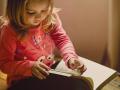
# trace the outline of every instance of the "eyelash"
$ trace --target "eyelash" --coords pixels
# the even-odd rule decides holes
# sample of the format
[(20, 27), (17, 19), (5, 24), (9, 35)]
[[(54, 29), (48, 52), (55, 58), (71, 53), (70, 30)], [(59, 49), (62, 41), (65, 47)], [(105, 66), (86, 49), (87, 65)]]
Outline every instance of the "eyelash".
[[(35, 12), (30, 12), (28, 11), (27, 13), (32, 16), (34, 16), (38, 14)], [(42, 9), (41, 14), (47, 14), (47, 10), (43, 10)]]
[(31, 15), (35, 15), (37, 13), (32, 12), (34, 13), (30, 12), (26, 12)]

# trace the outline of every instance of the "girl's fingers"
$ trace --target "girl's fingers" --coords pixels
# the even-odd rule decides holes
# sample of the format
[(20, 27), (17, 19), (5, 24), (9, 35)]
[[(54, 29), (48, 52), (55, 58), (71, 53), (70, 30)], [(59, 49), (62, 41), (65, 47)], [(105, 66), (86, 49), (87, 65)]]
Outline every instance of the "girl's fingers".
[(77, 68), (77, 67), (76, 63), (74, 59), (70, 59), (68, 62), (68, 66), (72, 69), (73, 69), (73, 70)]
[(49, 68), (40, 62), (36, 61), (32, 67), (32, 73), (37, 77), (40, 79), (45, 79), (47, 75), (48, 77), (49, 73), (46, 69), (47, 68)]
[(48, 71), (47, 71), (43, 68), (39, 66), (37, 67), (36, 67), (39, 72), (45, 76), (48, 76), (49, 75)]
[(71, 63), (70, 66), (70, 68), (74, 70), (76, 67), (77, 66), (73, 63)]
[(50, 67), (49, 67), (43, 63), (39, 62), (39, 66), (43, 68), (48, 71), (50, 70)]
[(81, 64), (78, 60), (74, 60), (75, 64), (77, 67), (80, 66), (81, 66)]
[(77, 70), (81, 73), (85, 72), (87, 69), (85, 65), (83, 63), (83, 65), (78, 67)]
[(87, 69), (85, 66), (83, 71), (84, 73)]
[(38, 71), (40, 70), (35, 69), (33, 71), (33, 75), (40, 79), (44, 79), (47, 78)]
[(76, 70), (82, 74), (82, 73), (86, 71), (87, 68), (86, 67), (83, 62), (78, 59), (70, 59), (70, 61), (68, 61), (68, 65), (71, 69)]

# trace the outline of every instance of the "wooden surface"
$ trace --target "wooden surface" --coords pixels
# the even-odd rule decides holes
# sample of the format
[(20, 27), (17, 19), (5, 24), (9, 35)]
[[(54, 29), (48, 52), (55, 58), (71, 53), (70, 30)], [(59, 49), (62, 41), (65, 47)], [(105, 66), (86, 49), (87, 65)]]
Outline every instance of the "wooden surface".
[(0, 90), (6, 90), (7, 88), (6, 80), (4, 80), (0, 78)]
[(6, 81), (7, 75), (3, 73), (0, 71), (0, 90), (6, 90), (7, 86), (7, 82)]
[(120, 90), (120, 76), (117, 77), (110, 82), (105, 86), (104, 86), (102, 90)]

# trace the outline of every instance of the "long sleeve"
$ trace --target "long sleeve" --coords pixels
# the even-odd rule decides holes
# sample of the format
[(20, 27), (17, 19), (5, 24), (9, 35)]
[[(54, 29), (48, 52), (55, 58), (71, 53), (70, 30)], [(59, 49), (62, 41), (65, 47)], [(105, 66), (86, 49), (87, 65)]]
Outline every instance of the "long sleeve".
[(14, 59), (16, 48), (16, 43), (17, 39), (15, 33), (13, 34), (12, 30), (10, 31), (7, 27), (5, 30), (4, 28), (1, 32), (0, 39), (0, 68), (2, 71), (10, 76), (14, 75), (18, 75), (19, 77), (19, 75), (24, 76), (30, 76), (32, 75), (31, 70), (31, 66), (33, 65), (34, 61), (26, 60), (24, 60), (18, 61)]
[(51, 36), (53, 40), (55, 43), (55, 44), (59, 50), (61, 54), (61, 56), (62, 56), (64, 61), (66, 62), (71, 58), (77, 58), (78, 57), (76, 53), (73, 45), (70, 39), (66, 33), (62, 26), (62, 24), (58, 15), (55, 15), (57, 20), (57, 21), (54, 27), (54, 30), (51, 31)]

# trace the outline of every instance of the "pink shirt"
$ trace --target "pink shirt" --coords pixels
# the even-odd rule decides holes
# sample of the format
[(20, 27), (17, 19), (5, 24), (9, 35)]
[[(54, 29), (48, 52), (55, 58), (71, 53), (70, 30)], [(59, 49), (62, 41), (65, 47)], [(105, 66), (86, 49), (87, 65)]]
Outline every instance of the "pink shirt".
[(48, 33), (46, 33), (39, 27), (37, 27), (29, 29), (27, 36), (27, 37), (25, 40), (21, 41), (17, 39), (17, 35), (14, 31), (13, 29), (14, 29), (11, 25), (3, 26), (5, 27), (1, 30), (0, 41), (0, 69), (9, 76), (7, 77), (8, 85), (10, 85), (12, 80), (18, 80), (22, 79), (26, 77), (32, 76), (31, 68), (34, 63), (38, 58), (43, 57), (44, 57), (45, 60), (43, 61), (46, 65), (51, 66), (53, 62), (54, 52), (55, 47), (57, 47), (59, 50), (64, 61), (66, 62), (71, 58), (76, 58), (77, 56), (74, 49), (73, 45), (70, 40), (63, 28), (61, 24), (60, 20), (57, 15), (57, 21), (58, 21), (52, 31)]

